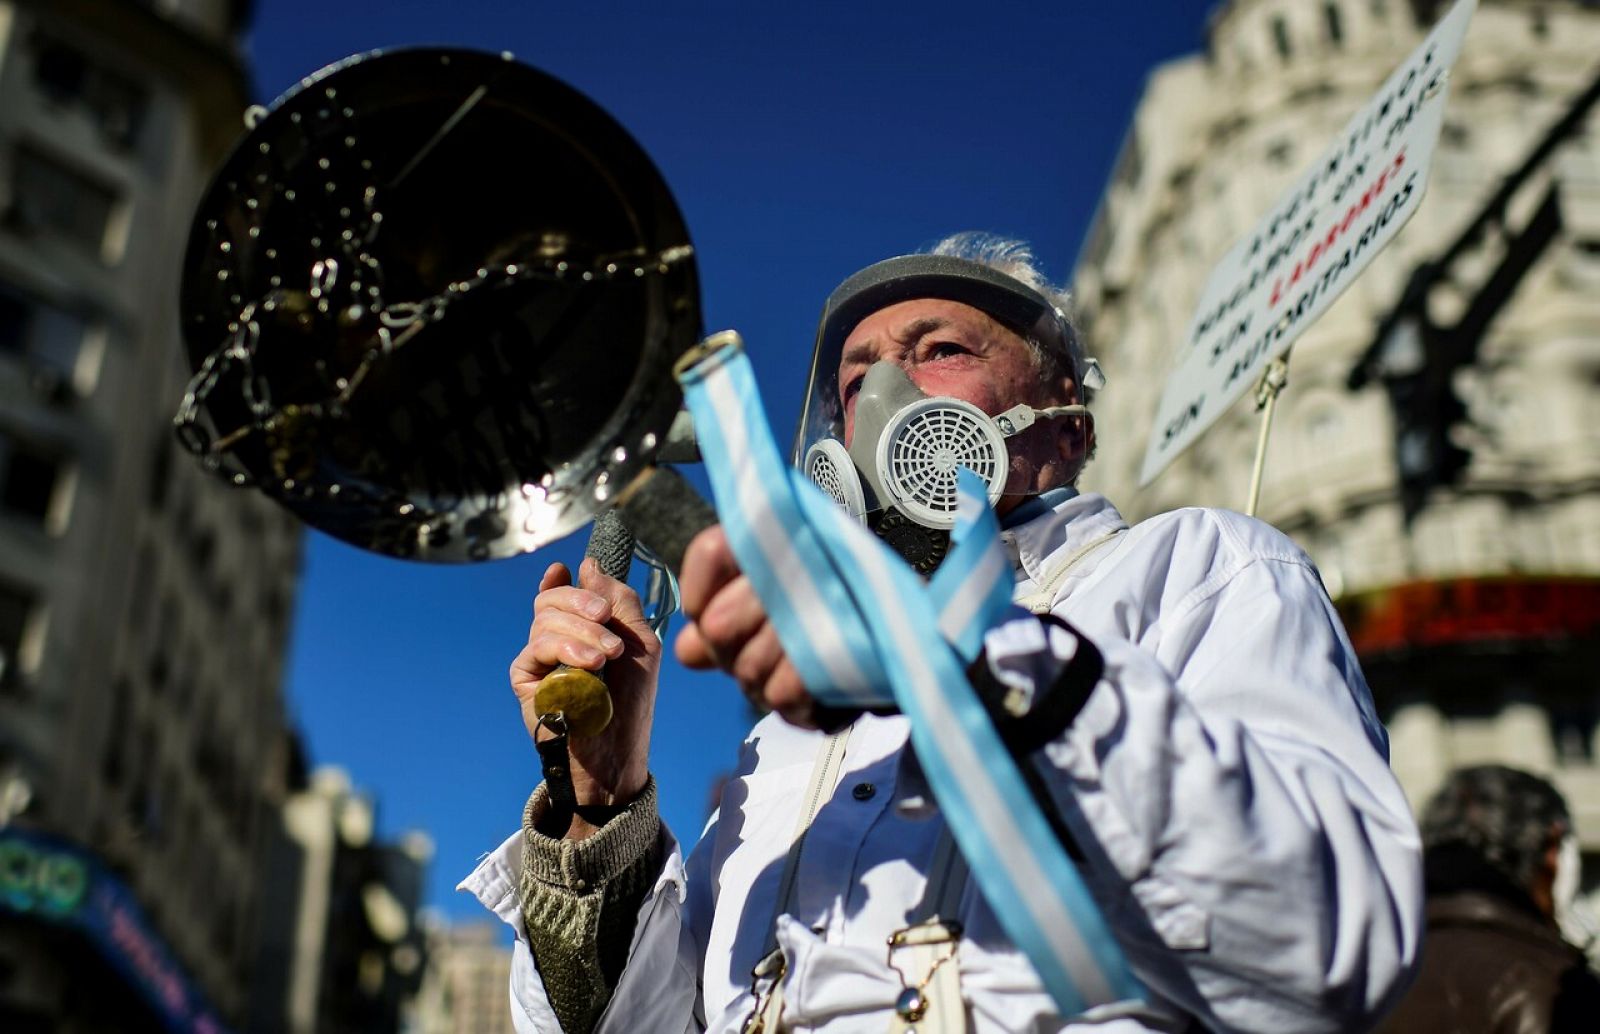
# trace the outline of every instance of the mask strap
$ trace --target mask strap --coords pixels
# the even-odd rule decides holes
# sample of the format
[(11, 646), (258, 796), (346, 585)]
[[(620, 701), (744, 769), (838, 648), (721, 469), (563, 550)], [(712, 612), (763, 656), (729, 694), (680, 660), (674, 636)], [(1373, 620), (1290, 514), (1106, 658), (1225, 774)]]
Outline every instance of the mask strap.
[(1087, 406), (1080, 404), (1065, 405), (1038, 409), (1022, 404), (1005, 411), (994, 418), (995, 425), (1005, 437), (1009, 437), (1027, 429), (1040, 419), (1048, 419), (1069, 416), (1078, 416), (1087, 417), (1091, 415)]

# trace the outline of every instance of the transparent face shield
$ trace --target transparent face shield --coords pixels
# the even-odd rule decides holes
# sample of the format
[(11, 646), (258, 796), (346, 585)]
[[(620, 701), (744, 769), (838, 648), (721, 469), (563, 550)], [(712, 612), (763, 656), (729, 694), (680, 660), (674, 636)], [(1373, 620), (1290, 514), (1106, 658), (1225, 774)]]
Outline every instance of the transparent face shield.
[(853, 432), (848, 440), (839, 371), (845, 338), (863, 318), (886, 306), (917, 298), (942, 298), (970, 304), (1035, 341), (1065, 350), (1070, 328), (1062, 315), (1044, 296), (1012, 278), (980, 264), (946, 256), (913, 255), (887, 260), (850, 277), (829, 299), (820, 326), (791, 461), (843, 507), (886, 540), (916, 568), (928, 574), (942, 559), (956, 515), (958, 470), (970, 469), (987, 483), (991, 505), (999, 500), (1010, 468), (1007, 440), (1043, 418), (1088, 413), (1084, 406), (1059, 406), (1041, 410), (1020, 404), (994, 416), (961, 399), (925, 396), (897, 364), (880, 361), (867, 369), (854, 402)]

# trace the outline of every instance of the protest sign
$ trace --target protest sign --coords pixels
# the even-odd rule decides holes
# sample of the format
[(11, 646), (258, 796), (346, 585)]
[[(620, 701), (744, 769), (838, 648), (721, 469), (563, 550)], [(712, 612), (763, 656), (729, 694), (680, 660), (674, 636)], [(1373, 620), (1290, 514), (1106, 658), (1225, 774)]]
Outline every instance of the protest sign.
[(1459, 53), (1476, 0), (1460, 0), (1352, 119), (1332, 144), (1270, 209), (1265, 217), (1226, 254), (1209, 278), (1160, 402), (1141, 470), (1140, 485), (1147, 484), (1260, 378), (1261, 371), (1316, 320), (1407, 222), (1419, 206), (1442, 123), (1449, 71)]

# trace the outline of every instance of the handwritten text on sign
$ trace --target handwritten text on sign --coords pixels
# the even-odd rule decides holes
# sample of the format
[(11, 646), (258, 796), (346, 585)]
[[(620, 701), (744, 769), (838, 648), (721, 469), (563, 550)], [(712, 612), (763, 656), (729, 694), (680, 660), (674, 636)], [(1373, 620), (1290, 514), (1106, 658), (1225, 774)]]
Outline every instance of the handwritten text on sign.
[(1176, 365), (1165, 387), (1141, 471), (1140, 484), (1147, 484), (1257, 380), (1266, 364), (1286, 351), (1297, 336), (1319, 317), (1415, 212), (1421, 199), (1442, 123), (1448, 73), (1458, 54), (1477, 0), (1461, 0), (1352, 119), (1334, 143), (1270, 210), (1268, 215), (1229, 251), (1210, 276)]

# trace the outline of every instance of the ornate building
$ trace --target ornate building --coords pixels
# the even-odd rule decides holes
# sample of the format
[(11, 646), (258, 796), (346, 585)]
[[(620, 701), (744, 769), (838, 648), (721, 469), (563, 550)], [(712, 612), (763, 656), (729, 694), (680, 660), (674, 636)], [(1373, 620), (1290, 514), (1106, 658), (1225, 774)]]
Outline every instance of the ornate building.
[(415, 1034), (512, 1034), (514, 1029), (508, 1001), (513, 951), (501, 941), (505, 927), (492, 919), (452, 925), (437, 919), (428, 933), (428, 965), (408, 1028)]
[[(1600, 870), (1600, 402), (1600, 119), (1592, 111), (1600, 75), (1600, 4), (1482, 0), (1456, 68), (1427, 196), (1415, 218), (1295, 347), (1267, 458), (1261, 515), (1307, 547), (1344, 615), (1392, 735), (1392, 763), (1413, 802), (1420, 804), (1452, 767), (1493, 760), (1552, 775), (1574, 807), (1592, 886)], [(1259, 418), (1243, 400), (1147, 488), (1136, 483), (1157, 400), (1210, 268), (1328, 144), (1447, 6), (1397, 0), (1230, 0), (1212, 14), (1206, 52), (1159, 67), (1151, 76), (1075, 272), (1079, 314), (1112, 382), (1095, 402), (1103, 442), (1085, 484), (1116, 499), (1130, 518), (1189, 504), (1244, 508)]]
[(0, 1030), (17, 1031), (204, 1029), (242, 1023), (255, 955), (261, 846), (283, 799), (291, 749), (279, 685), (299, 552), (299, 531), (287, 516), (261, 498), (221, 491), (175, 450), (170, 420), (188, 372), (179, 341), (177, 284), (190, 214), (207, 176), (238, 132), (247, 94), (236, 38), (250, 7), (246, 0), (0, 0), (0, 827), (6, 874), (0, 890)]

